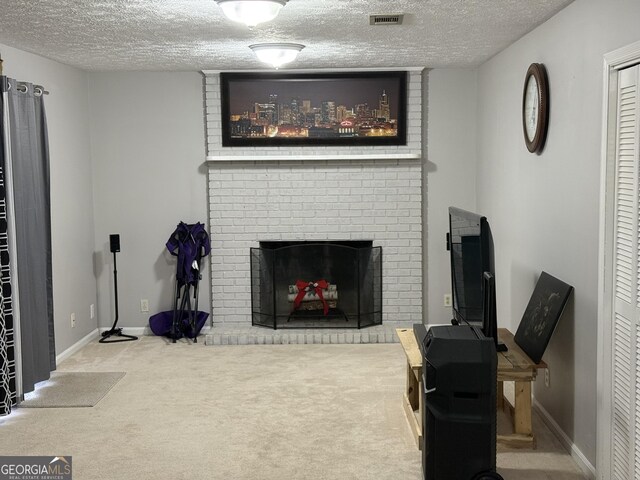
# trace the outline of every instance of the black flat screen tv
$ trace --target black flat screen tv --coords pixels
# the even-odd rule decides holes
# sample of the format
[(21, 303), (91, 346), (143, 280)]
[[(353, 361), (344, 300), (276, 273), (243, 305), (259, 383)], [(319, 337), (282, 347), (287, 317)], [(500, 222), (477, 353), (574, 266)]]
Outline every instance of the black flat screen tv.
[(498, 344), (497, 335), (497, 322), (496, 315), (494, 245), (491, 230), (487, 220), (484, 216), (454, 207), (449, 207), (449, 230), (447, 244), (450, 253), (453, 318), (451, 323), (473, 325), (481, 327), (485, 336), (494, 338), (498, 352), (506, 349), (502, 344)]

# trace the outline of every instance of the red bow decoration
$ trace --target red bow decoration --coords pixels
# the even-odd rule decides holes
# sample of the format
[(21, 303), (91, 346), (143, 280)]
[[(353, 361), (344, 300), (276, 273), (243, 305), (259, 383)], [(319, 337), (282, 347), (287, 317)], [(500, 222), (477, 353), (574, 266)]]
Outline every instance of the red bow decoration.
[(317, 294), (323, 305), (324, 315), (328, 315), (329, 307), (322, 293), (323, 289), (327, 289), (329, 287), (329, 283), (325, 280), (322, 279), (315, 282), (306, 282), (299, 280), (296, 281), (296, 286), (298, 289), (298, 293), (294, 301), (294, 310), (299, 308), (300, 304), (307, 293), (313, 291)]

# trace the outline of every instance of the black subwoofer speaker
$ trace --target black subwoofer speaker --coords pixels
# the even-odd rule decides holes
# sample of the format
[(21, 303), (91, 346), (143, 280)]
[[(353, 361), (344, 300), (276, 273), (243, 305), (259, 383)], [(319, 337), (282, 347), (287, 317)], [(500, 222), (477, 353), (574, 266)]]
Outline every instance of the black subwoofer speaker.
[(120, 235), (118, 234), (110, 234), (109, 238), (110, 240), (110, 251), (113, 253), (120, 252)]
[(465, 480), (502, 478), (495, 472), (496, 464), (496, 403), (497, 361), (494, 340), (485, 337), (479, 328), (468, 326), (451, 326), (433, 327), (427, 332), (422, 325), (416, 325), (414, 331), (423, 355), (423, 440), (423, 470), (425, 480)]

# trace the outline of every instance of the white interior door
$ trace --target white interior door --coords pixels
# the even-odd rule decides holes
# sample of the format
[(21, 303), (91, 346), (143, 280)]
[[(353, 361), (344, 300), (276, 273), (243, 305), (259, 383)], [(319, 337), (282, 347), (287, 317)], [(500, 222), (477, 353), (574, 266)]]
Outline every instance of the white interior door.
[(617, 93), (617, 115), (615, 166), (614, 251), (613, 273), (612, 350), (612, 405), (611, 479), (616, 480), (640, 479), (640, 248), (640, 155), (640, 97), (638, 90), (640, 83), (640, 66), (636, 65), (619, 71)]

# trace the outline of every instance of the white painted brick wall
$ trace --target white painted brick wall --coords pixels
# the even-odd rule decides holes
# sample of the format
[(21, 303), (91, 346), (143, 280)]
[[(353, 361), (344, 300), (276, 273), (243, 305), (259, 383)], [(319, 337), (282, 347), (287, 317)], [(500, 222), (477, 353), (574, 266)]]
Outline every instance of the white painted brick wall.
[[(302, 146), (294, 147), (289, 146), (267, 147), (222, 147), (221, 124), (220, 76), (216, 73), (206, 73), (205, 78), (205, 94), (207, 137), (207, 151), (209, 157), (224, 156), (233, 156), (242, 157), (248, 155), (265, 157), (276, 156), (309, 156), (311, 148)], [(354, 154), (361, 155), (369, 153), (374, 154), (409, 154), (422, 156), (422, 73), (418, 71), (409, 71), (407, 85), (407, 145), (397, 146), (356, 146), (352, 147), (320, 146), (312, 147), (313, 153), (317, 155), (335, 155), (337, 159), (340, 155)]]
[[(408, 95), (409, 106), (408, 145), (395, 147), (360, 147), (356, 148), (312, 147), (314, 155), (335, 155), (336, 160), (313, 160), (309, 147), (278, 147), (273, 149), (237, 148), (221, 148), (219, 75), (206, 75), (206, 91), (208, 150), (210, 156), (239, 157), (225, 161), (213, 160), (208, 162), (211, 251), (212, 299), (213, 322), (251, 323), (249, 247), (258, 247), (260, 241), (284, 240), (371, 240), (383, 249), (383, 321), (422, 322), (422, 206), (421, 159), (357, 160), (339, 159), (344, 154), (406, 154), (421, 155), (421, 76), (419, 72), (410, 72)], [(306, 160), (269, 161), (269, 155), (302, 157)], [(265, 160), (245, 161), (246, 156), (264, 156)]]

